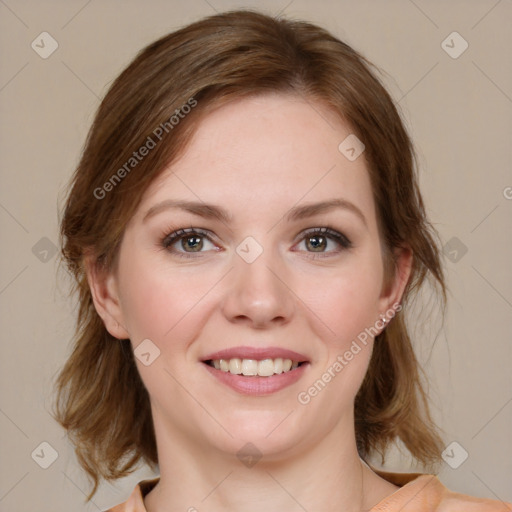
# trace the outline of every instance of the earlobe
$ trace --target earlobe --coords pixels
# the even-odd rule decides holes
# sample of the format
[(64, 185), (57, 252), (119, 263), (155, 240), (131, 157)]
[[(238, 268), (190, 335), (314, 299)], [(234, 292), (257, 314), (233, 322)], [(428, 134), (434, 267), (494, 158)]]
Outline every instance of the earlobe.
[(129, 334), (125, 327), (117, 289), (115, 276), (111, 273), (100, 269), (92, 256), (85, 257), (85, 268), (88, 282), (95, 308), (109, 333), (116, 338), (121, 339), (126, 339), (130, 338)]

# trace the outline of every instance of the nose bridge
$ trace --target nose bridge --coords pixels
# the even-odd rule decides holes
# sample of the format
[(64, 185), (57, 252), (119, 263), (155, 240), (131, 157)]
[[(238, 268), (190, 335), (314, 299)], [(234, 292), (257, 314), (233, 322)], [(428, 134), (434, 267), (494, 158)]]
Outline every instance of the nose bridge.
[(276, 249), (270, 245), (270, 237), (266, 238), (264, 244), (260, 243), (253, 237), (247, 237), (236, 247), (236, 252), (233, 256), (233, 269), (230, 280), (228, 294), (224, 306), (224, 313), (232, 321), (238, 321), (242, 319), (258, 327), (263, 327), (268, 324), (278, 322), (283, 323), (290, 320), (293, 310), (293, 300), (292, 295), (286, 284), (285, 268)]

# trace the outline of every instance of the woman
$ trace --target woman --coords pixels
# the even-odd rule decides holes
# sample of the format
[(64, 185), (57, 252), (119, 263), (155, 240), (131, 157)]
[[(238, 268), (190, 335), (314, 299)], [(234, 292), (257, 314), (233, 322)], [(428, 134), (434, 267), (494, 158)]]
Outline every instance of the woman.
[(130, 473), (140, 460), (159, 470), (160, 477), (139, 483), (128, 500), (111, 511), (224, 510), (368, 510), (405, 511), (504, 510), (504, 503), (450, 493), (433, 474), (392, 474), (374, 470), (364, 461), (399, 439), (425, 468), (439, 461), (443, 445), (431, 418), (403, 315), (419, 287), (429, 278), (444, 300), (445, 288), (435, 233), (427, 220), (415, 177), (413, 148), (392, 100), (371, 71), (371, 65), (347, 45), (314, 25), (271, 18), (254, 12), (230, 12), (207, 18), (166, 36), (143, 50), (116, 80), (100, 106), (72, 184), (62, 221), (63, 255), (76, 282), (80, 303), (75, 349), (59, 377), (56, 418), (69, 432), (81, 464), (94, 481), (93, 497), (101, 477), (112, 481)]

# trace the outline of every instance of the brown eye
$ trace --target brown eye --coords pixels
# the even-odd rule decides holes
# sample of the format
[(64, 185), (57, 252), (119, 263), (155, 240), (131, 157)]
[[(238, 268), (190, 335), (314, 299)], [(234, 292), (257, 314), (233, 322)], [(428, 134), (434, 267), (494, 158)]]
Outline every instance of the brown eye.
[(325, 254), (326, 256), (338, 254), (344, 250), (352, 247), (352, 242), (343, 234), (329, 227), (324, 227), (320, 228), (313, 228), (308, 230), (302, 234), (301, 243), (304, 242), (306, 253), (312, 253)]
[(306, 246), (315, 252), (323, 252), (327, 245), (327, 239), (323, 236), (315, 235), (306, 238)]
[(183, 249), (187, 251), (189, 248), (193, 252), (197, 252), (201, 250), (204, 244), (203, 245), (202, 237), (193, 235), (195, 236), (193, 236), (185, 237), (181, 239), (181, 245)]
[[(196, 228), (189, 228), (185, 229), (179, 229), (165, 236), (161, 243), (161, 245), (171, 253), (181, 257), (191, 257), (195, 253), (201, 254), (209, 250), (215, 250), (215, 246), (211, 240), (208, 233)], [(206, 245), (211, 244), (211, 249)]]

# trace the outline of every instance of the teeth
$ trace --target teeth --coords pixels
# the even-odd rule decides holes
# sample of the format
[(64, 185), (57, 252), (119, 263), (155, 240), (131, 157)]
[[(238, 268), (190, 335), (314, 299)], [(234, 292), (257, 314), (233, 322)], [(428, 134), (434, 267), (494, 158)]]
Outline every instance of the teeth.
[(239, 358), (234, 358), (229, 361), (229, 371), (233, 374), (241, 374), (242, 372), (242, 362)]
[(225, 372), (229, 372), (232, 374), (248, 376), (259, 376), (264, 377), (271, 376), (275, 374), (279, 374), (293, 370), (299, 366), (299, 362), (281, 358), (259, 360), (234, 358), (229, 360), (222, 359), (218, 360), (213, 360), (213, 365), (215, 368)]
[(267, 359), (260, 361), (258, 364), (258, 370), (257, 372), (259, 376), (270, 376), (274, 374), (274, 361), (271, 359)]
[(241, 373), (244, 375), (249, 376), (253, 376), (258, 374), (258, 361), (249, 359), (243, 359), (241, 363)]

